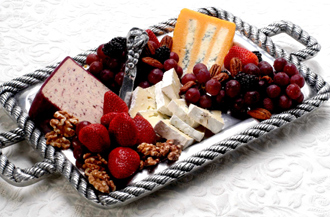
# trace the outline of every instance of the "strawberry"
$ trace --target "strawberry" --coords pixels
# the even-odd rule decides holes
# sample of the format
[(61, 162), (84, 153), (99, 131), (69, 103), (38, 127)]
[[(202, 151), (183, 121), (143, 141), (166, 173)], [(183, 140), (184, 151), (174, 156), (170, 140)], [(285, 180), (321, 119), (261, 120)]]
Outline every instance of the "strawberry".
[(130, 114), (126, 113), (122, 112), (122, 113), (117, 114), (112, 120), (109, 126), (109, 132), (114, 135), (115, 138), (119, 145), (124, 146), (132, 146), (136, 144), (138, 136), (138, 131), (136, 126), (133, 120), (129, 115)]
[(147, 29), (146, 32), (147, 32), (149, 37), (149, 41), (152, 41), (156, 43), (158, 49), (159, 46), (160, 48), (160, 43), (158, 39), (154, 33), (149, 29)]
[(125, 102), (117, 95), (111, 91), (109, 91), (104, 94), (104, 101), (103, 110), (103, 114), (106, 114), (110, 112), (128, 112), (128, 108)]
[(108, 167), (110, 172), (115, 178), (120, 179), (126, 178), (134, 174), (138, 169), (140, 165), (140, 157), (138, 153), (132, 149), (128, 147), (117, 147), (111, 151), (108, 157)]
[(252, 52), (242, 47), (237, 46), (233, 46), (229, 51), (227, 55), (225, 56), (224, 61), (224, 65), (226, 69), (229, 69), (230, 67), (230, 60), (235, 57), (239, 58), (241, 61), (243, 66), (249, 63), (254, 63), (252, 64), (258, 65), (259, 61), (258, 62), (258, 57)]
[(105, 126), (107, 128), (108, 128), (110, 123), (114, 117), (118, 114), (120, 113), (117, 112), (110, 112), (102, 116), (100, 120), (101, 124)]
[(90, 150), (88, 151), (100, 153), (110, 148), (110, 143), (111, 145), (109, 134), (107, 128), (105, 127), (101, 124), (95, 123), (97, 124), (91, 124), (84, 127), (80, 130), (78, 137), (80, 142)]
[(144, 118), (140, 115), (136, 115), (133, 120), (134, 120), (135, 124), (137, 127), (138, 133), (137, 144), (140, 144), (144, 142), (147, 143), (154, 144), (156, 140), (156, 135), (154, 130), (151, 124)]

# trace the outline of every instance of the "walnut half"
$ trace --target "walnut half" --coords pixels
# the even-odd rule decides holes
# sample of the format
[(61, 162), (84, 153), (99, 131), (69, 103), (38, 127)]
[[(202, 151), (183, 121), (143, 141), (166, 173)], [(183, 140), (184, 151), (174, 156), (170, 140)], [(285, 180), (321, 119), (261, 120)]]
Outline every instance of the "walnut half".
[(53, 128), (53, 129), (56, 133), (64, 136), (65, 137), (71, 137), (75, 135), (75, 131), (74, 126), (79, 122), (78, 118), (77, 118), (65, 111), (58, 111), (54, 113), (54, 118), (56, 119), (51, 119), (50, 124)]
[(70, 140), (69, 140), (63, 136), (56, 133), (57, 132), (52, 131), (50, 132), (48, 132), (45, 136), (46, 140), (46, 144), (55, 147), (59, 148), (64, 149), (64, 150), (69, 148), (71, 144)]

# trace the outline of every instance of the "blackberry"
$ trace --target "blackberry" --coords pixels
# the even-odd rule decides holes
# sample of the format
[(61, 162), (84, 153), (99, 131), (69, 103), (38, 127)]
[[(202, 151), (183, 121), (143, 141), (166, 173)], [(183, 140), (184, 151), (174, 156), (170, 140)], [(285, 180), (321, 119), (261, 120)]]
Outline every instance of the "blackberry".
[(122, 37), (117, 37), (115, 38), (114, 38), (110, 41), (104, 45), (103, 50), (104, 54), (111, 57), (116, 58), (120, 58), (125, 50), (126, 48), (126, 38)]
[(261, 62), (262, 60), (262, 54), (258, 51), (252, 51), (252, 53), (253, 53), (258, 57), (258, 61)]
[(240, 72), (233, 78), (236, 80), (239, 82), (240, 82), (242, 90), (245, 92), (246, 91), (257, 90), (259, 86), (259, 81), (258, 77), (254, 75), (248, 74), (241, 72)]
[(155, 58), (162, 63), (164, 63), (164, 61), (170, 58), (170, 52), (171, 52), (169, 48), (165, 46), (160, 46), (162, 47), (157, 48), (155, 52)]

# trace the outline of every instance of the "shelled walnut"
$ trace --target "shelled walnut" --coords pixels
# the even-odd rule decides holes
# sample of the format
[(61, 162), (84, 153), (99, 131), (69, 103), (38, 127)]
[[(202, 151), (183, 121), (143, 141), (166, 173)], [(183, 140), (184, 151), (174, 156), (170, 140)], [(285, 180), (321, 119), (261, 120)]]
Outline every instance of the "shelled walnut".
[(52, 126), (54, 131), (58, 134), (62, 135), (66, 137), (71, 137), (75, 135), (75, 130), (74, 126), (79, 122), (78, 118), (77, 118), (65, 111), (58, 111), (54, 113), (54, 118), (56, 119), (51, 119), (50, 121), (50, 125)]
[(69, 140), (63, 136), (56, 133), (57, 132), (52, 131), (50, 132), (48, 132), (45, 136), (46, 140), (46, 144), (55, 147), (60, 148), (64, 150), (68, 149), (69, 148), (71, 144), (70, 140)]
[(141, 160), (140, 169), (143, 169), (144, 167), (153, 166), (157, 164), (161, 161), (166, 159), (171, 161), (175, 161), (178, 160), (183, 148), (181, 145), (175, 145), (173, 141), (174, 140), (168, 140), (165, 142), (160, 142), (156, 143), (156, 145), (146, 143), (142, 143), (137, 147), (137, 151), (141, 155)]
[(95, 189), (103, 193), (108, 193), (116, 190), (116, 187), (113, 181), (111, 180), (109, 175), (106, 170), (107, 166), (107, 161), (99, 154), (98, 154), (87, 153), (83, 155), (84, 163), (82, 167), (84, 170), (85, 174), (88, 178), (89, 183), (94, 186)]

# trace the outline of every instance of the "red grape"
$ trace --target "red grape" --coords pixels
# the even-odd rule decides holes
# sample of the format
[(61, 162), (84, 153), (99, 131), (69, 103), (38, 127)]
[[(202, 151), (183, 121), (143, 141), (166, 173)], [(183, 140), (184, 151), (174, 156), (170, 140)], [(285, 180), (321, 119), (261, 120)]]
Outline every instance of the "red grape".
[(276, 73), (273, 78), (273, 82), (278, 85), (281, 86), (285, 86), (289, 84), (290, 80), (289, 76), (286, 73), (282, 72), (278, 72), (280, 73)]
[(274, 62), (273, 67), (274, 65), (274, 69), (278, 72), (283, 72), (284, 67), (287, 63), (287, 60), (283, 58), (277, 58)]
[(244, 102), (245, 101), (241, 98), (237, 98), (234, 102), (232, 106), (232, 111), (237, 112), (241, 112), (245, 105)]
[(241, 87), (240, 83), (236, 80), (229, 80), (226, 84), (225, 88), (226, 94), (227, 95), (232, 98), (233, 98), (239, 94), (241, 89)]
[(104, 58), (103, 61), (104, 65), (110, 69), (114, 69), (118, 68), (119, 65), (120, 67), (120, 62), (118, 61), (119, 60), (114, 58), (108, 57)]
[(178, 64), (175, 69), (176, 72), (179, 78), (181, 78), (183, 74), (183, 71), (182, 66), (181, 68)]
[(199, 101), (200, 97), (200, 93), (198, 89), (196, 88), (190, 88), (190, 90), (189, 88), (185, 94), (185, 99), (189, 102), (193, 103), (197, 103)]
[(113, 72), (108, 69), (103, 69), (100, 73), (100, 79), (103, 83), (107, 83), (113, 81), (113, 80), (115, 76), (114, 72)]
[(91, 124), (89, 121), (80, 121), (76, 126), (75, 132), (76, 130), (76, 135), (79, 135), (79, 133), (82, 128)]
[(205, 64), (201, 63), (197, 63), (193, 68), (193, 72), (195, 75), (202, 69), (207, 70), (207, 68)]
[(288, 96), (289, 97), (292, 99), (296, 99), (300, 96), (301, 92), (300, 87), (296, 84), (292, 84), (288, 85), (286, 89), (286, 93)]
[(150, 83), (147, 81), (142, 81), (144, 82), (140, 82), (138, 86), (143, 87), (141, 88), (146, 88), (150, 87)]
[(243, 68), (243, 72), (247, 74), (250, 74), (258, 76), (260, 75), (260, 71), (259, 67), (252, 63), (250, 63), (246, 64)]
[(210, 108), (212, 105), (212, 100), (210, 96), (206, 95), (202, 95), (199, 100), (199, 103), (200, 107), (205, 108)]
[(196, 81), (196, 76), (192, 73), (188, 73), (184, 75), (181, 79), (181, 81), (182, 85), (183, 85), (190, 81)]
[(263, 106), (266, 110), (271, 111), (275, 110), (274, 109), (274, 104), (272, 100), (273, 99), (268, 98), (264, 98), (263, 102)]
[(258, 65), (258, 66), (260, 70), (260, 74), (265, 75), (272, 75), (273, 73), (273, 68), (269, 63), (265, 61), (261, 61)]
[(170, 59), (174, 59), (177, 63), (179, 61), (179, 57), (177, 53), (173, 52), (171, 52), (170, 55)]
[(213, 96), (219, 95), (218, 94), (221, 88), (221, 84), (218, 80), (214, 79), (211, 79), (207, 81), (205, 86), (206, 92)]
[(278, 104), (280, 108), (285, 109), (289, 109), (292, 105), (292, 101), (289, 97), (285, 95), (281, 95), (279, 98)]
[(301, 88), (304, 86), (305, 82), (305, 80), (303, 76), (299, 74), (297, 74), (293, 75), (290, 79), (290, 83), (292, 84), (294, 83), (296, 84)]
[(120, 72), (116, 74), (115, 77), (115, 81), (120, 87), (122, 85), (124, 77), (124, 72)]
[(78, 160), (83, 158), (84, 153), (82, 147), (80, 146), (78, 146), (74, 148), (73, 152), (74, 158)]
[(294, 100), (298, 103), (302, 103), (303, 99), (304, 101), (304, 96), (302, 92), (301, 92), (299, 96), (297, 96), (299, 97)]
[(198, 82), (202, 84), (207, 82), (211, 78), (210, 73), (207, 69), (201, 69), (195, 74)]
[(226, 95), (224, 90), (220, 90), (218, 95), (216, 97), (216, 102), (220, 104), (224, 102), (225, 100), (225, 95)]
[(177, 62), (173, 59), (167, 59), (167, 61), (166, 59), (164, 63), (163, 67), (164, 65), (164, 70), (166, 71), (171, 69), (174, 68), (174, 70), (177, 66)]
[(151, 84), (155, 84), (162, 80), (163, 76), (163, 71), (159, 69), (153, 69), (148, 75), (148, 80)]
[(98, 48), (97, 50), (97, 54), (100, 59), (105, 59), (103, 58), (107, 57), (104, 53), (102, 49), (103, 49), (104, 45), (105, 44), (101, 44)]
[(292, 63), (287, 63), (284, 67), (283, 71), (290, 77), (296, 74), (299, 74), (299, 72), (295, 65)]
[(275, 84), (271, 84), (273, 85), (268, 86), (266, 90), (268, 97), (273, 98), (275, 98), (279, 96), (281, 92), (281, 88), (277, 85)]
[(74, 150), (76, 147), (80, 147), (84, 145), (79, 141), (78, 136), (74, 136), (72, 139), (72, 142), (71, 143)]
[(88, 56), (87, 54), (86, 61), (85, 60), (86, 64), (90, 65), (91, 63), (95, 61), (99, 61), (100, 60), (97, 54), (89, 54)]
[(259, 92), (255, 91), (249, 91), (245, 93), (244, 96), (244, 103), (248, 105), (253, 105), (259, 102), (260, 98), (260, 96)]
[(89, 68), (89, 72), (96, 76), (98, 76), (102, 70), (103, 69), (103, 65), (102, 62), (98, 61), (94, 61), (90, 66)]

